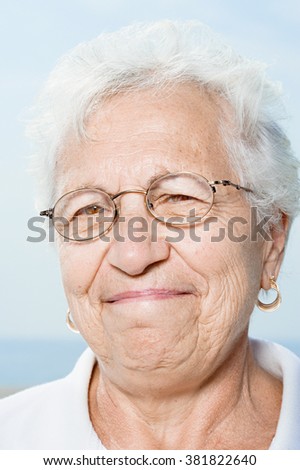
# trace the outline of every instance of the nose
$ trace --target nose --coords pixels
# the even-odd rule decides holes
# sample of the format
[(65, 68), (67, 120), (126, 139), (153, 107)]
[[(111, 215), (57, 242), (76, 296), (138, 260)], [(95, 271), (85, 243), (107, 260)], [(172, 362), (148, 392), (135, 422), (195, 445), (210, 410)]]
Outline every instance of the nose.
[(124, 202), (125, 197), (122, 198), (122, 207), (119, 208), (120, 216), (114, 227), (110, 235), (111, 241), (107, 254), (107, 261), (113, 266), (129, 275), (134, 276), (144, 273), (151, 265), (167, 259), (170, 252), (170, 246), (159, 233), (159, 229), (160, 223), (150, 215), (143, 203), (143, 197), (140, 195), (127, 195), (126, 196), (126, 206)]

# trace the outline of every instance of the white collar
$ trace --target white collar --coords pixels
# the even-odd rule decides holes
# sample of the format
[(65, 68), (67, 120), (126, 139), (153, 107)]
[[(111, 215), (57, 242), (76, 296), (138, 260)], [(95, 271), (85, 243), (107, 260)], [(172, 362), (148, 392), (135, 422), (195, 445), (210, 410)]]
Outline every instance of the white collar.
[(300, 358), (294, 354), (289, 350), (278, 344), (265, 341), (252, 339), (251, 342), (256, 360), (267, 372), (283, 381), (283, 392), (281, 408), (279, 419), (275, 435), (269, 449), (275, 450), (300, 449), (300, 401), (299, 397), (300, 385)]

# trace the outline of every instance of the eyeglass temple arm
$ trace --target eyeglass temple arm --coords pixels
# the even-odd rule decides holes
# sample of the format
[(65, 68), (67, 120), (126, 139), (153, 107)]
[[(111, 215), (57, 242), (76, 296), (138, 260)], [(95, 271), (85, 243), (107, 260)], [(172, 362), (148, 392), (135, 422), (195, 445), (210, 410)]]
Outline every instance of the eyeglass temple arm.
[(53, 216), (53, 209), (47, 209), (49, 210), (44, 210), (40, 212), (40, 216), (46, 216), (50, 218), (51, 220)]
[(248, 192), (253, 192), (250, 188), (244, 187), (240, 185), (233, 183), (229, 180), (217, 180), (215, 181), (208, 182), (212, 187), (215, 193), (215, 190), (214, 185), (232, 186), (236, 188), (238, 190), (244, 190)]

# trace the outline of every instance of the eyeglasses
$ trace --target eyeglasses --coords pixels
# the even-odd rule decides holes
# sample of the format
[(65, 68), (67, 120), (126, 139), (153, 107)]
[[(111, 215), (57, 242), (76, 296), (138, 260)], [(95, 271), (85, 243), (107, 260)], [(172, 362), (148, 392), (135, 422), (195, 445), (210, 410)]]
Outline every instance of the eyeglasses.
[(162, 176), (153, 181), (147, 190), (135, 189), (122, 191), (114, 195), (110, 195), (101, 189), (93, 188), (84, 188), (71, 191), (61, 196), (52, 208), (40, 212), (40, 216), (47, 216), (52, 220), (55, 230), (66, 239), (77, 241), (85, 241), (97, 238), (108, 232), (119, 216), (119, 210), (115, 202), (117, 198), (128, 193), (139, 193), (144, 195), (144, 202), (147, 209), (154, 218), (167, 225), (189, 225), (193, 223), (199, 223), (208, 213), (212, 208), (217, 185), (231, 186), (238, 190), (252, 192), (251, 188), (243, 187), (228, 180), (209, 181), (204, 177), (192, 172), (178, 172)]

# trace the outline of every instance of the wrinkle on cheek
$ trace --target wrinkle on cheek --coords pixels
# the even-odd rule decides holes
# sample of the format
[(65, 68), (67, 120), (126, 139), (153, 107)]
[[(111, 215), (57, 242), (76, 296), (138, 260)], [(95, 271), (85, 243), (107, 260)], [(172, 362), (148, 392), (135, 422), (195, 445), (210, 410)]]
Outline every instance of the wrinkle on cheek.
[(113, 346), (109, 340), (109, 336), (103, 321), (103, 307), (99, 308), (100, 307), (95, 308), (91, 306), (87, 298), (78, 298), (72, 297), (72, 313), (76, 324), (82, 336), (86, 341), (91, 349), (95, 352), (96, 356), (100, 358), (103, 363), (108, 364), (111, 360), (113, 356), (112, 348)]
[[(247, 328), (249, 316), (252, 306), (250, 301), (253, 297), (253, 280), (249, 272), (254, 261), (253, 254), (259, 259), (258, 253), (249, 250), (249, 246), (239, 247), (226, 243), (215, 245), (199, 244), (198, 248), (187, 252), (193, 256), (183, 255), (189, 266), (199, 278), (199, 274), (204, 277), (208, 287), (207, 293), (199, 298), (197, 330), (198, 341), (197, 350), (201, 352), (201, 360), (208, 360), (217, 361), (220, 351)], [(204, 260), (200, 266), (199, 262), (200, 259)]]
[(99, 269), (102, 264), (104, 253), (97, 244), (96, 240), (94, 244), (71, 244), (66, 247), (62, 247), (59, 252), (62, 277), (64, 287), (68, 301), (71, 303), (76, 300), (82, 303), (85, 301), (91, 304), (95, 303), (91, 294)]

